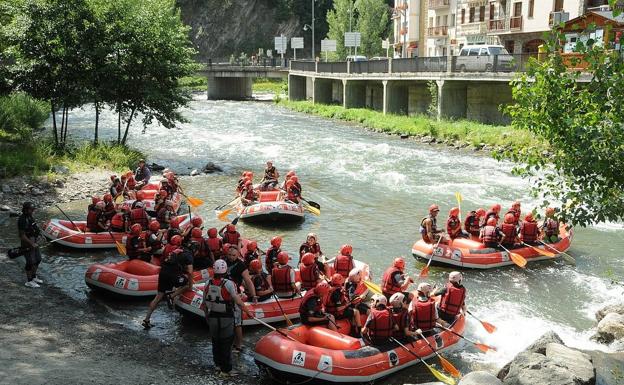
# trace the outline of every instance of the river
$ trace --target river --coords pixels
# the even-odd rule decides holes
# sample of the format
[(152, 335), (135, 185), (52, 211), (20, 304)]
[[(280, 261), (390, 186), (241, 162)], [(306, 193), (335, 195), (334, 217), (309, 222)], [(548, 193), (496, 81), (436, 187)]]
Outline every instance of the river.
[[(359, 127), (292, 112), (269, 103), (210, 101), (197, 97), (183, 114), (191, 121), (172, 131), (152, 124), (144, 134), (138, 121), (130, 134), (129, 144), (145, 152), (149, 160), (186, 173), (211, 161), (224, 168), (224, 172), (184, 179), (186, 193), (206, 200), (199, 210), (207, 227), (222, 226), (211, 209), (229, 200), (239, 173), (248, 169), (260, 174), (266, 160), (272, 160), (283, 175), (289, 169), (297, 170), (306, 197), (321, 204), (321, 217), (307, 216), (304, 223), (284, 228), (268, 228), (239, 224), (239, 230), (245, 237), (259, 240), (260, 247), (267, 247), (269, 238), (277, 234), (284, 236), (284, 248), (294, 254), (308, 232), (315, 232), (326, 255), (333, 256), (344, 242), (354, 245), (354, 256), (370, 264), (373, 276), (378, 279), (395, 256), (406, 256), (408, 272), (416, 277), (422, 265), (410, 255), (411, 244), (417, 239), (420, 220), (432, 202), (440, 205), (442, 218), (455, 203), (454, 192), (463, 194), (463, 211), (499, 202), (507, 209), (515, 198), (521, 200), (525, 212), (538, 203), (529, 194), (527, 182), (511, 175), (511, 164), (496, 161), (484, 155), (432, 146), (368, 131)], [(609, 349), (589, 341), (595, 309), (621, 298), (624, 288), (611, 283), (610, 277), (621, 281), (624, 274), (624, 230), (620, 224), (602, 224), (586, 229), (577, 229), (570, 253), (577, 259), (577, 266), (570, 266), (561, 261), (546, 261), (529, 265), (526, 270), (510, 267), (485, 271), (465, 271), (464, 276), (469, 298), (468, 305), (476, 315), (496, 325), (499, 331), (488, 335), (476, 321), (470, 320), (465, 335), (496, 347), (497, 351), (484, 354), (467, 345), (461, 345), (448, 356), (465, 372), (474, 369), (500, 367), (540, 335), (551, 329), (559, 333), (567, 344), (576, 347)], [(46, 256), (45, 272), (52, 282), (80, 300), (104, 303), (111, 309), (111, 318), (137, 329), (146, 309), (146, 304), (114, 301), (91, 293), (84, 283), (84, 271), (92, 262), (117, 260), (111, 252), (77, 252), (65, 249), (52, 249)], [(203, 326), (166, 310), (164, 305), (155, 315), (156, 328), (149, 332), (164, 340), (182, 339), (204, 356), (209, 350)], [(88, 108), (71, 113), (72, 137), (90, 138), (94, 112)], [(105, 113), (100, 122), (102, 139), (116, 138), (116, 115)], [(392, 377), (387, 383), (399, 383), (430, 378), (420, 369), (409, 369)], [(441, 286), (449, 269), (433, 267), (429, 279)], [(257, 328), (249, 330), (248, 348), (264, 333), (264, 329)], [(86, 207), (85, 203), (66, 206), (78, 218)], [(254, 367), (251, 355), (244, 355), (242, 359), (251, 371)], [(47, 215), (60, 215), (51, 211)]]

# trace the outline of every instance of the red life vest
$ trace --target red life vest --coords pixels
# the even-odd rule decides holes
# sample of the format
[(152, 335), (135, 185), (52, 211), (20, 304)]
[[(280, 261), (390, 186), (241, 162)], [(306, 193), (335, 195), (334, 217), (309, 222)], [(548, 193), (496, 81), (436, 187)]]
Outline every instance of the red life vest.
[(235, 304), (230, 294), (226, 288), (225, 285), (228, 280), (221, 278), (215, 278), (213, 279), (209, 279), (206, 283), (204, 297), (204, 301), (210, 310), (209, 317), (214, 317), (218, 318), (223, 317), (233, 317), (234, 309)]
[(163, 245), (162, 241), (157, 238), (157, 233), (151, 233), (151, 232), (147, 235), (147, 239), (146, 242), (149, 247), (151, 247), (153, 253), (158, 250), (160, 250), (163, 246)]
[(389, 296), (395, 293), (402, 291), (401, 286), (394, 281), (393, 277), (397, 272), (402, 274), (401, 270), (393, 266), (390, 267), (384, 272), (382, 280), (382, 291), (384, 295)]
[(136, 223), (140, 224), (141, 225), (143, 230), (147, 229), (149, 221), (148, 215), (147, 215), (146, 211), (142, 208), (136, 208), (131, 210), (130, 215), (130, 226)]
[(534, 221), (522, 221), (520, 228), (520, 238), (522, 242), (534, 242), (538, 239), (539, 229), (537, 223)]
[(227, 243), (234, 246), (238, 247), (240, 237), (240, 233), (238, 231), (232, 232), (234, 233), (226, 231), (227, 232), (223, 233), (223, 238), (222, 236), (223, 243)]
[(291, 270), (292, 268), (288, 265), (280, 265), (282, 266), (277, 266), (272, 269), (271, 272), (272, 285), (276, 293), (292, 293), (293, 291), (291, 276)]
[(99, 212), (100, 211), (94, 208), (93, 205), (89, 205), (87, 218), (86, 223), (87, 228), (93, 231), (97, 229), (98, 229), (99, 225), (98, 224)]
[(171, 244), (167, 244), (166, 246), (165, 244), (162, 254), (162, 260), (166, 259), (173, 251), (179, 248), (179, 246), (176, 246)]
[(244, 259), (245, 265), (249, 268), (250, 263), (254, 260), (259, 258), (258, 254), (254, 251), (247, 251), (243, 259)]
[(550, 218), (547, 218), (544, 223), (545, 235), (549, 237), (554, 235), (558, 235), (559, 233), (559, 222), (554, 219)]
[(301, 195), (300, 190), (295, 187), (296, 186), (292, 186), (288, 189), (287, 194), (287, 199), (292, 201), (297, 203)]
[(116, 213), (111, 219), (111, 225), (112, 229), (119, 231), (123, 231), (125, 230), (125, 226), (124, 215), (121, 213)]
[(461, 232), (461, 223), (458, 217), (456, 216), (452, 216), (447, 219), (446, 227), (447, 229), (447, 233), (452, 237), (456, 235)]
[(514, 224), (504, 223), (501, 226), (501, 230), (502, 232), (505, 236), (504, 242), (507, 244), (511, 244), (515, 242), (516, 234), (516, 227)]
[(439, 307), (441, 311), (447, 314), (454, 316), (458, 314), (463, 306), (466, 294), (466, 289), (462, 286), (457, 286), (447, 281), (446, 288), (446, 292), (441, 298)]
[[(344, 291), (342, 286), (337, 286), (331, 288), (328, 294), (327, 299), (325, 306), (326, 311), (336, 317), (340, 317), (343, 313), (347, 306), (348, 299)], [(332, 298), (338, 290), (340, 297), (339, 302), (333, 302)]]
[(249, 188), (245, 190), (244, 189), (245, 194), (243, 198), (247, 200), (252, 201), (255, 199), (255, 195), (253, 189), (254, 188)]
[(191, 242), (195, 242), (198, 244), (197, 257), (204, 258), (208, 256), (208, 250), (205, 243), (205, 239), (202, 237), (198, 238), (194, 238), (192, 237), (190, 238)]
[(349, 256), (341, 254), (335, 258), (333, 267), (335, 272), (343, 276), (344, 278), (348, 277), (350, 271), (354, 268), (353, 257), (349, 255)]
[(251, 277), (252, 282), (254, 285), (256, 292), (268, 290), (269, 288), (268, 280), (266, 279), (267, 275), (266, 273), (262, 272), (259, 273)]
[(206, 239), (206, 243), (209, 250), (214, 254), (215, 258), (216, 258), (220, 257), (223, 253), (222, 249), (223, 245), (223, 243), (221, 239), (217, 237), (213, 237), (215, 238), (210, 238)]
[(466, 218), (464, 223), (464, 227), (466, 231), (473, 235), (478, 236), (480, 231), (480, 221), (478, 216), (477, 216), (475, 211), (472, 211)]
[(390, 309), (394, 323), (399, 327), (399, 331), (394, 331), (394, 336), (398, 338), (404, 336), (404, 330), (408, 325), (407, 309), (403, 308), (396, 312), (394, 308)]
[(499, 235), (497, 229), (497, 227), (493, 226), (486, 226), (482, 229), (482, 233), (481, 240), (484, 244), (489, 243), (498, 243), (499, 241)]
[(411, 319), (411, 326), (417, 329), (421, 329), (423, 332), (428, 331), (434, 328), (436, 323), (435, 310), (435, 301), (432, 299), (428, 299), (427, 301), (423, 302), (419, 300), (415, 300), (412, 304)]
[(314, 263), (306, 267), (304, 264), (300, 264), (300, 272), (301, 282), (302, 289), (308, 290), (315, 287), (320, 277), (318, 266)]
[[(138, 257), (140, 253), (139, 250), (145, 248), (144, 244), (144, 240), (142, 236), (140, 235), (129, 235), (126, 241), (126, 253), (128, 257)], [(138, 241), (136, 248), (133, 241), (138, 238), (139, 243)]]
[(308, 317), (308, 312), (307, 303), (311, 301), (315, 301), (315, 305), (313, 311), (316, 313), (322, 313), (322, 308), (321, 297), (315, 292), (315, 288), (307, 291), (302, 300), (299, 307), (299, 312), (302, 317)]
[(376, 309), (378, 308), (371, 309), (371, 317), (368, 323), (369, 335), (373, 342), (382, 342), (386, 339), (388, 339), (393, 336), (394, 330), (394, 320), (392, 315), (387, 308), (383, 307), (382, 309)]

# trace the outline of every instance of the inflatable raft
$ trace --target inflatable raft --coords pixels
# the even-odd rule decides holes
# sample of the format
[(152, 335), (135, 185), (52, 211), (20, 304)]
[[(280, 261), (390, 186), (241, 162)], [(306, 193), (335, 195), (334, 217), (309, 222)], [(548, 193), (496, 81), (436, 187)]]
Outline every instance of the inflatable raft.
[[(103, 291), (121, 296), (134, 298), (152, 296), (156, 295), (158, 286), (158, 277), (161, 267), (141, 260), (135, 259), (109, 264), (95, 264), (90, 266), (85, 273), (85, 282), (90, 288)], [(210, 277), (211, 273), (208, 269), (193, 272), (195, 282), (204, 281)]]
[[(434, 251), (434, 245), (426, 243), (422, 239), (416, 242), (412, 248), (412, 253), (415, 258), (421, 258), (427, 260), (431, 257), (433, 262), (437, 263), (462, 267), (467, 268), (486, 269), (504, 266), (513, 265), (514, 263), (510, 258), (509, 253), (503, 250), (488, 248), (482, 243), (476, 240), (458, 238), (446, 244), (440, 243)], [(511, 252), (516, 253), (524, 257), (529, 263), (554, 258), (539, 253), (536, 249), (552, 253), (557, 254), (556, 250), (561, 252), (565, 252), (569, 249), (573, 236), (573, 232), (571, 228), (569, 232), (563, 224), (560, 229), (560, 240), (547, 246), (541, 244), (531, 247), (525, 246), (517, 248), (509, 249)]]
[[(51, 241), (57, 239), (61, 239), (55, 242), (55, 243), (74, 248), (90, 249), (107, 248), (116, 248), (116, 242), (126, 245), (127, 233), (123, 232), (101, 232), (97, 233), (91, 232), (83, 232), (86, 227), (86, 221), (74, 221), (73, 224), (68, 220), (56, 219), (50, 219), (45, 225), (43, 231), (44, 236)], [(179, 223), (180, 228), (184, 229), (188, 226), (190, 222), (187, 214), (175, 218)]]
[[(255, 346), (255, 360), (259, 367), (269, 372), (272, 377), (293, 381), (302, 382), (308, 380), (324, 381), (338, 383), (369, 383), (421, 362), (413, 354), (424, 359), (434, 356), (432, 349), (422, 340), (411, 340), (402, 342), (412, 353), (390, 341), (386, 344), (379, 346), (364, 345), (362, 340), (321, 327), (311, 327), (302, 325), (282, 330), (288, 337), (274, 331), (261, 338)], [(438, 353), (448, 349), (458, 342), (460, 338), (447, 331), (442, 331), (427, 338), (431, 346), (435, 347)], [(462, 334), (466, 320), (461, 316), (452, 327), (453, 332)], [(344, 334), (348, 328), (340, 325)]]
[[(160, 182), (151, 182), (143, 187), (141, 190), (144, 196), (143, 201), (145, 210), (149, 212), (151, 215), (155, 215), (155, 194), (159, 192), (160, 188)], [(182, 202), (182, 196), (179, 192), (175, 192), (172, 197), (168, 197), (173, 203), (174, 212), (178, 213), (178, 211)], [(135, 200), (127, 200), (123, 202), (131, 205)]]
[(283, 192), (279, 191), (258, 191), (258, 199), (253, 205), (245, 206), (240, 203), (235, 207), (241, 220), (248, 222), (295, 222), (304, 220), (304, 206), (300, 203), (295, 203), (285, 200)]

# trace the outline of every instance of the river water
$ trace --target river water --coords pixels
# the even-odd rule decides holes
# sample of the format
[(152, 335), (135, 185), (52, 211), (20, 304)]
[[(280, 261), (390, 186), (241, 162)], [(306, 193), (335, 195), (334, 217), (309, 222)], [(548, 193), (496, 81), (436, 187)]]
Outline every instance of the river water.
[[(368, 131), (363, 128), (292, 112), (269, 103), (210, 101), (197, 97), (185, 113), (190, 122), (172, 131), (153, 125), (143, 134), (139, 123), (131, 133), (129, 143), (146, 153), (149, 161), (167, 166), (179, 172), (188, 172), (210, 161), (225, 168), (223, 173), (187, 178), (183, 183), (187, 193), (205, 200), (206, 204), (199, 209), (207, 227), (222, 226), (211, 209), (230, 199), (236, 181), (243, 170), (251, 169), (259, 176), (266, 160), (272, 160), (282, 174), (291, 169), (297, 170), (306, 197), (321, 204), (321, 217), (307, 216), (304, 223), (284, 228), (257, 227), (240, 223), (239, 230), (245, 237), (259, 240), (260, 247), (267, 247), (269, 238), (277, 234), (284, 236), (284, 248), (294, 254), (308, 232), (316, 232), (326, 256), (333, 256), (343, 243), (354, 245), (354, 256), (370, 264), (373, 276), (378, 279), (395, 256), (407, 256), (407, 272), (417, 276), (422, 264), (414, 260), (410, 253), (411, 245), (418, 237), (419, 223), (431, 203), (440, 204), (442, 218), (455, 203), (454, 192), (459, 191), (463, 196), (462, 210), (485, 207), (499, 201), (506, 209), (514, 199), (522, 200), (524, 212), (538, 203), (529, 196), (527, 182), (511, 175), (511, 164), (498, 162), (484, 155), (432, 146)], [(577, 259), (576, 267), (558, 261), (546, 261), (529, 265), (526, 271), (513, 267), (483, 271), (466, 271), (464, 276), (469, 295), (468, 305), (476, 315), (496, 325), (499, 331), (488, 335), (476, 321), (470, 320), (465, 335), (496, 347), (498, 351), (484, 354), (469, 346), (460, 344), (449, 356), (464, 372), (474, 369), (500, 367), (544, 332), (555, 329), (570, 346), (607, 349), (588, 340), (594, 323), (593, 313), (600, 307), (621, 298), (624, 288), (612, 283), (611, 279), (624, 280), (624, 230), (620, 224), (601, 224), (591, 228), (577, 229), (570, 253)], [(51, 281), (82, 302), (97, 301), (109, 307), (111, 319), (137, 329), (146, 309), (145, 303), (115, 301), (91, 293), (84, 283), (84, 272), (90, 263), (119, 259), (111, 252), (77, 252), (65, 249), (51, 249), (46, 256), (45, 272)], [(183, 340), (204, 356), (210, 349), (203, 326), (166, 310), (164, 305), (153, 317), (158, 326), (149, 333), (165, 340)], [(93, 119), (92, 109), (75, 110), (70, 117), (72, 136), (90, 138)], [(387, 382), (396, 383), (430, 379), (426, 372), (413, 368), (394, 376)], [(106, 113), (101, 120), (102, 138), (116, 138), (116, 116)], [(449, 269), (433, 267), (429, 280), (442, 285)], [(257, 328), (247, 331), (249, 349), (266, 330)], [(76, 218), (81, 217), (87, 203), (66, 205)], [(250, 371), (254, 370), (252, 355), (243, 355), (241, 359)], [(54, 211), (45, 215), (59, 216)]]

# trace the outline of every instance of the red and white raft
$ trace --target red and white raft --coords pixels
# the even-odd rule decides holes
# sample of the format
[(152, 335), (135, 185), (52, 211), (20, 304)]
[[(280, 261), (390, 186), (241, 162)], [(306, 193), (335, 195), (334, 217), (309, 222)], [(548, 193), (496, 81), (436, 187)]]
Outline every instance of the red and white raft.
[[(466, 268), (485, 269), (511, 265), (514, 264), (507, 251), (489, 248), (477, 240), (458, 238), (446, 244), (440, 243), (434, 251), (434, 245), (425, 242), (421, 239), (414, 244), (412, 248), (412, 253), (415, 258), (420, 258), (428, 260), (431, 256), (432, 261), (437, 263), (462, 267)], [(518, 248), (510, 249), (511, 252), (518, 254), (524, 257), (529, 263), (554, 258), (549, 256), (540, 254), (537, 250), (557, 254), (557, 251), (562, 252), (566, 252), (570, 247), (573, 236), (573, 229), (567, 230), (563, 224), (560, 229), (560, 240), (555, 243), (549, 244), (550, 247), (542, 245), (531, 247), (526, 246)]]
[(258, 191), (258, 199), (253, 205), (245, 206), (240, 203), (235, 207), (241, 220), (248, 222), (293, 222), (302, 221), (305, 215), (302, 203), (295, 203), (285, 200), (283, 191)]
[[(155, 195), (159, 192), (160, 188), (160, 182), (151, 182), (144, 186), (141, 190), (143, 194), (143, 201), (145, 210), (149, 212), (154, 215), (155, 207)], [(182, 196), (179, 192), (175, 192), (172, 197), (166, 198), (173, 202), (174, 213), (178, 211), (182, 202)], [(135, 200), (128, 200), (123, 202), (131, 205)]]
[[(90, 266), (85, 273), (85, 282), (90, 288), (107, 292), (126, 297), (144, 297), (156, 295), (158, 286), (158, 277), (161, 267), (138, 259), (109, 264), (95, 264)], [(194, 272), (194, 280), (198, 282), (207, 280), (212, 273), (207, 269)]]
[[(293, 381), (301, 381), (312, 380), (339, 383), (369, 383), (407, 368), (420, 362), (414, 355), (395, 343), (389, 342), (381, 346), (364, 345), (362, 340), (348, 336), (349, 325), (343, 320), (339, 320), (341, 334), (322, 327), (297, 326), (281, 330), (293, 339), (288, 338), (277, 332), (270, 332), (256, 343), (254, 358), (259, 367), (269, 371), (272, 377)], [(459, 341), (458, 337), (447, 331), (443, 331), (426, 339), (439, 353), (450, 348)], [(435, 354), (424, 340), (403, 343), (411, 352), (424, 359), (431, 357)], [(460, 334), (464, 331), (465, 319), (461, 316), (453, 325), (452, 330)]]
[[(126, 245), (127, 233), (123, 232), (101, 232), (97, 233), (91, 232), (83, 232), (86, 227), (86, 221), (73, 221), (73, 225), (70, 221), (61, 219), (50, 219), (45, 225), (43, 231), (44, 236), (51, 241), (56, 239), (55, 243), (74, 248), (88, 249), (111, 248), (116, 248), (116, 242)], [(177, 216), (174, 220), (179, 222), (180, 229), (185, 229), (190, 223), (188, 214)]]

